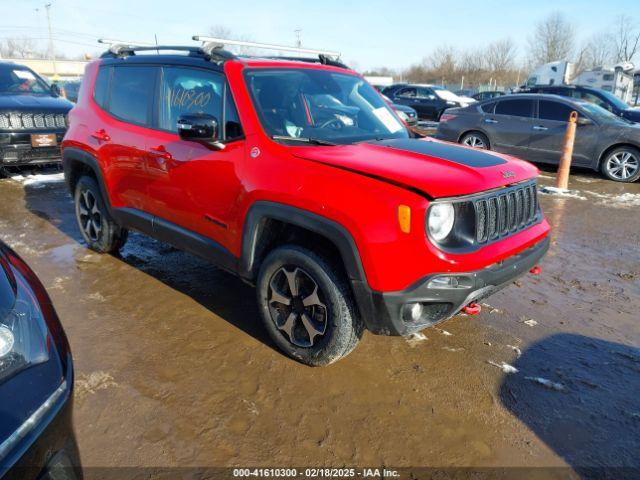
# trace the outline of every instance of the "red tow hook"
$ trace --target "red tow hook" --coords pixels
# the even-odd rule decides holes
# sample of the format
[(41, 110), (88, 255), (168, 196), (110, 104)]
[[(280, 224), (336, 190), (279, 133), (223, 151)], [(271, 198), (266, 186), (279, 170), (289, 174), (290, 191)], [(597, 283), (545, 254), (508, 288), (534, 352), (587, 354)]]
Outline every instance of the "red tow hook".
[(466, 306), (462, 308), (462, 312), (468, 315), (476, 315), (480, 313), (481, 311), (481, 305), (477, 303), (471, 303)]
[(536, 276), (541, 274), (541, 268), (539, 265), (535, 265), (530, 271), (531, 274)]

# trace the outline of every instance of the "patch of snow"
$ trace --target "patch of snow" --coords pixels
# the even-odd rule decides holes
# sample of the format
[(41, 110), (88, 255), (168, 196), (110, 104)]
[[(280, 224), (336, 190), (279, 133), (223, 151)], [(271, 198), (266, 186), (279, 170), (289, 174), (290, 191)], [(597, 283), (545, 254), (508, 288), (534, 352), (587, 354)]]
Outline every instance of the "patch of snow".
[(407, 343), (412, 347), (424, 341), (428, 340), (428, 339), (423, 333), (419, 332), (408, 335), (406, 338)]
[(565, 386), (560, 383), (557, 383), (542, 377), (530, 377), (528, 376), (524, 378), (544, 386), (551, 389), (558, 391), (565, 391)]
[(547, 195), (551, 195), (563, 197), (568, 198), (573, 198), (577, 199), (586, 200), (586, 197), (579, 194), (578, 191), (572, 190), (566, 190), (554, 187), (544, 186), (539, 189), (539, 193)]
[(442, 329), (438, 329), (440, 333), (446, 336), (451, 336), (454, 334), (451, 334), (451, 333), (447, 331)]
[(31, 186), (40, 187), (46, 184), (51, 183), (59, 183), (64, 181), (64, 174), (60, 172), (59, 173), (45, 174), (21, 175), (16, 175), (9, 177), (14, 181), (26, 186)]
[(538, 322), (536, 320), (532, 319), (529, 319), (524, 321), (525, 324), (531, 327), (538, 325)]
[(516, 346), (511, 345), (507, 345), (507, 347), (511, 348), (516, 354), (518, 358), (520, 357), (522, 353), (520, 349)]
[(464, 351), (464, 348), (460, 347), (457, 348), (445, 346), (441, 349), (451, 352), (457, 352)]
[(502, 362), (499, 364), (493, 361), (489, 360), (488, 359), (487, 363), (498, 368), (499, 368), (505, 373), (509, 374), (513, 374), (518, 373), (518, 369), (515, 367), (504, 362)]

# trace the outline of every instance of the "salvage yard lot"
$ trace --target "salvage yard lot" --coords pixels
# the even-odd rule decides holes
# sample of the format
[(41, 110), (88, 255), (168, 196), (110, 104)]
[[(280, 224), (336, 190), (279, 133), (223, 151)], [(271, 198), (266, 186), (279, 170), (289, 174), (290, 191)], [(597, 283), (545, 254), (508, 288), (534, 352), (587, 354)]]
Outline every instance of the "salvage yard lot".
[[(95, 254), (82, 244), (71, 200), (60, 175), (0, 180), (0, 237), (26, 259), (47, 287), (72, 345), (76, 369), (75, 426), (84, 468), (108, 466), (330, 466), (571, 466), (582, 474), (584, 466), (640, 466), (640, 349), (640, 246), (640, 184), (618, 185), (580, 171), (572, 176), (570, 187), (579, 193), (565, 197), (540, 195), (542, 206), (553, 228), (553, 241), (539, 277), (527, 276), (489, 299), (480, 316), (460, 316), (410, 339), (377, 337), (368, 333), (352, 355), (329, 368), (313, 369), (291, 361), (272, 345), (260, 323), (252, 288), (195, 257), (134, 233), (119, 257)], [(552, 174), (544, 171), (539, 183), (552, 185)], [(558, 470), (547, 475), (566, 479), (566, 471)]]

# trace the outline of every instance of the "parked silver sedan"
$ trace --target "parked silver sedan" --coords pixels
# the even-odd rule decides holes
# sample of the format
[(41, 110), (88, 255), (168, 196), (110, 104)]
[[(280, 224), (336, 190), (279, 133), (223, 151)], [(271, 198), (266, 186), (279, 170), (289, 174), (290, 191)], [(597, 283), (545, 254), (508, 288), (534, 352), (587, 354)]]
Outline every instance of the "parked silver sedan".
[(640, 125), (621, 118), (596, 105), (554, 95), (534, 94), (522, 94), (493, 99), (461, 108), (448, 109), (441, 117), (436, 137), (440, 139), (463, 144), (477, 148), (489, 149), (518, 156), (534, 162), (559, 163), (568, 119), (572, 111), (578, 112), (578, 120), (572, 165), (586, 167), (601, 171), (609, 179), (620, 182), (633, 182), (640, 178)]

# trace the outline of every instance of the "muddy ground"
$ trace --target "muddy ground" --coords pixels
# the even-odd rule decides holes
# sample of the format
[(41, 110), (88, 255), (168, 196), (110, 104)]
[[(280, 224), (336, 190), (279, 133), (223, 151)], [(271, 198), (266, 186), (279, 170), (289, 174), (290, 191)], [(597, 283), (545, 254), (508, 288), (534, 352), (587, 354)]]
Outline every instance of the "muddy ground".
[[(367, 335), (351, 356), (327, 368), (312, 369), (296, 363), (276, 351), (259, 322), (252, 288), (201, 260), (140, 235), (132, 234), (120, 257), (94, 254), (84, 246), (74, 219), (71, 199), (60, 176), (0, 180), (0, 238), (18, 251), (37, 272), (52, 297), (73, 349), (76, 370), (75, 427), (83, 464), (90, 479), (101, 476), (90, 467), (293, 466), (566, 467), (551, 471), (523, 470), (519, 475), (535, 478), (590, 476), (588, 467), (640, 467), (640, 184), (619, 185), (587, 172), (573, 172), (570, 187), (579, 193), (568, 198), (541, 194), (542, 205), (553, 226), (553, 242), (539, 277), (528, 275), (488, 300), (481, 314), (473, 317), (460, 315), (414, 339)], [(620, 470), (610, 478), (634, 478), (632, 471)], [(541, 185), (552, 184), (551, 172), (542, 172)]]

